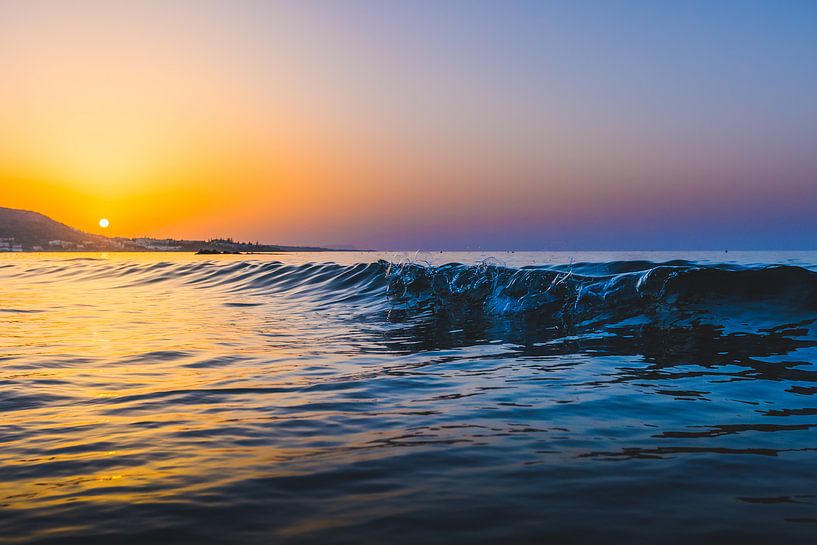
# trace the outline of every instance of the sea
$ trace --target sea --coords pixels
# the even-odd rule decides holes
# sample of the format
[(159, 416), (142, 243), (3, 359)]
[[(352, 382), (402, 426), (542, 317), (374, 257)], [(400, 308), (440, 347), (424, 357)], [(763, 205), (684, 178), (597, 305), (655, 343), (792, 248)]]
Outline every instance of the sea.
[(0, 253), (0, 544), (636, 544), (817, 544), (817, 252), (483, 252), (461, 253), (336, 252), (208, 256), (174, 253)]

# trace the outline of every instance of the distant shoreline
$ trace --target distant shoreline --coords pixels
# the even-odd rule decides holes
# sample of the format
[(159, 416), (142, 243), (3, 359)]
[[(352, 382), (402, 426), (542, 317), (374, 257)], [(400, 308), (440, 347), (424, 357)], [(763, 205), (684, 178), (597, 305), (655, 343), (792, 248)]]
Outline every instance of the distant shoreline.
[(28, 250), (4, 250), (0, 249), (0, 255), (44, 253), (55, 254), (90, 253), (157, 253), (180, 254), (207, 255), (270, 255), (292, 253), (358, 252), (367, 253), (377, 252), (379, 250), (363, 249), (342, 249), (322, 248), (320, 249), (287, 249), (263, 251), (238, 251), (234, 252), (226, 251), (211, 251), (203, 252), (195, 250), (186, 249), (170, 250), (148, 249), (54, 249)]
[(169, 238), (141, 237), (110, 237), (80, 231), (37, 212), (0, 207), (0, 253), (40, 252), (57, 253), (74, 252), (123, 252), (198, 253), (205, 255), (299, 252), (362, 251), (352, 248), (335, 249), (316, 246), (304, 246), (269, 244), (237, 241), (230, 237), (214, 238), (206, 240), (193, 240)]

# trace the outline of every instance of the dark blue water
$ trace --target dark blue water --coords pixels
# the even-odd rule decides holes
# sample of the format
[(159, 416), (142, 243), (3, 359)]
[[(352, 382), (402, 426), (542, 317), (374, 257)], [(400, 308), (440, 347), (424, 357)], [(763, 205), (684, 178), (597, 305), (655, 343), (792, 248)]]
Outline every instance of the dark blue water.
[(810, 253), (786, 257), (757, 254), (742, 256), (588, 256), (548, 260), (548, 255), (507, 256), (506, 261), (436, 257), (433, 263), (397, 262), (390, 255), (327, 256), (341, 263), (314, 263), (316, 255), (209, 259), (155, 254), (95, 256), (17, 256), (0, 259), (0, 541), (12, 543), (559, 543), (816, 543), (817, 523), (817, 262)]

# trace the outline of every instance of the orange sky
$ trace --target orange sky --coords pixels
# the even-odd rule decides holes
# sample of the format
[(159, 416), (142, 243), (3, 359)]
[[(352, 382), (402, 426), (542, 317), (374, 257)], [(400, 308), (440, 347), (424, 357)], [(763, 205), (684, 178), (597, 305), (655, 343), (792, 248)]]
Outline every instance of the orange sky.
[[(771, 180), (795, 196), (815, 168), (811, 147), (815, 107), (781, 99), (780, 84), (799, 90), (816, 79), (797, 55), (810, 50), (795, 18), (783, 21), (783, 35), (758, 43), (758, 29), (748, 24), (734, 37), (748, 50), (714, 48), (727, 26), (703, 35), (693, 12), (674, 15), (677, 28), (654, 34), (647, 20), (633, 33), (628, 15), (562, 5), (524, 4), (504, 10), (501, 3), (402, 3), (385, 10), (376, 3), (160, 1), (133, 2), (10, 0), (0, 5), (0, 206), (34, 209), (84, 230), (98, 232), (99, 217), (111, 219), (108, 235), (198, 237), (222, 236), (292, 244), (350, 243), (376, 247), (431, 245), (453, 233), (446, 246), (476, 243), (493, 233), (506, 233), (497, 243), (511, 248), (521, 236), (529, 246), (549, 246), (547, 233), (589, 216), (642, 230), (653, 220), (638, 214), (660, 202), (686, 203), (677, 220), (690, 222), (703, 202), (731, 210), (735, 193), (761, 204)], [(661, 18), (645, 6), (638, 16)], [(697, 39), (686, 40), (694, 27)]]
[[(225, 19), (217, 6), (189, 22), (190, 10), (167, 8), (158, 3), (112, 9), (94, 2), (69, 6), (58, 3), (4, 7), (1, 57), (6, 74), (13, 74), (12, 84), (2, 86), (0, 179), (3, 185), (3, 205), (38, 210), (81, 229), (96, 231), (99, 217), (111, 218), (108, 234), (201, 237), (219, 234), (304, 242), (315, 235), (325, 242), (337, 226), (352, 227), (363, 217), (389, 216), (415, 206), (444, 213), (446, 205), (427, 198), (432, 190), (442, 199), (455, 198), (464, 183), (479, 191), (481, 165), (468, 148), (480, 143), (444, 142), (457, 127), (438, 126), (432, 118), (415, 124), (393, 105), (368, 102), (344, 76), (304, 37), (270, 19), (267, 30), (282, 49), (268, 45), (259, 53), (245, 37), (247, 21)], [(352, 79), (367, 54), (351, 44), (335, 51), (348, 62), (348, 77)], [(501, 166), (496, 156), (489, 168)]]

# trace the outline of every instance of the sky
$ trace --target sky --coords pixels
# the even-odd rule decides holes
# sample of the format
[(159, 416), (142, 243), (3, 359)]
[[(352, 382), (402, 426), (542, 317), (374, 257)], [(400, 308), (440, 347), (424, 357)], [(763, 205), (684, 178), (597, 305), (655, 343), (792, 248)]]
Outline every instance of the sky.
[[(459, 1), (172, 1), (3, 0), (0, 4), (0, 206), (36, 210), (80, 229), (109, 235), (202, 238), (219, 236), (281, 244), (354, 245), (360, 248), (410, 250), (817, 249), (817, 1)], [(98, 226), (101, 217), (111, 220), (108, 230)]]

